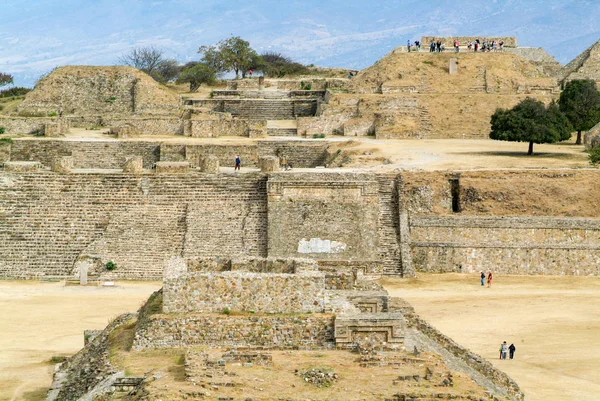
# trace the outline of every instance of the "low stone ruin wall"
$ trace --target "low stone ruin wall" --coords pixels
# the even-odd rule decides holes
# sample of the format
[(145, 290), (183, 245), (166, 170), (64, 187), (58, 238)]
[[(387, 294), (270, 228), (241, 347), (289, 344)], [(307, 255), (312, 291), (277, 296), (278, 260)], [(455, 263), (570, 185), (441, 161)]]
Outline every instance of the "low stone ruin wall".
[(596, 275), (600, 275), (600, 219), (564, 218), (508, 217), (501, 218), (470, 216), (472, 217), (411, 217), (410, 221), (411, 243), (413, 262), (417, 270), (433, 272), (461, 272), (470, 273), (490, 270), (505, 274)]
[(124, 118), (120, 117), (108, 117), (104, 116), (96, 117), (90, 117), (72, 116), (74, 117), (67, 117), (73, 127), (89, 129), (110, 128), (115, 128), (125, 126), (131, 127), (134, 136), (137, 135), (179, 135), (183, 134), (183, 128), (182, 119), (177, 116), (158, 116), (128, 117)]
[(228, 310), (234, 313), (252, 311), (262, 313), (318, 313), (323, 312), (325, 301), (325, 273), (316, 272), (296, 274), (236, 272), (206, 273), (190, 273), (174, 278), (165, 278), (163, 293), (164, 298), (163, 309), (165, 313), (199, 312), (206, 313), (217, 313)]
[(121, 169), (129, 156), (142, 156), (144, 168), (151, 168), (153, 164), (160, 160), (160, 143), (156, 142), (97, 141), (90, 141), (38, 140), (14, 140), (11, 149), (11, 161), (38, 161), (47, 166), (51, 166), (55, 159), (65, 156), (73, 156), (73, 168), (98, 169)]
[(46, 117), (10, 117), (0, 116), (0, 127), (5, 127), (5, 134), (9, 135), (22, 134), (29, 134), (37, 132), (43, 133), (45, 124), (51, 122), (55, 122), (58, 118)]
[(133, 349), (140, 350), (187, 347), (197, 345), (207, 345), (213, 347), (255, 347), (316, 349), (334, 346), (334, 316), (325, 314), (295, 315), (265, 315), (251, 314), (247, 315), (203, 314), (186, 314), (185, 316), (171, 315), (151, 315), (144, 325), (139, 325), (135, 337)]

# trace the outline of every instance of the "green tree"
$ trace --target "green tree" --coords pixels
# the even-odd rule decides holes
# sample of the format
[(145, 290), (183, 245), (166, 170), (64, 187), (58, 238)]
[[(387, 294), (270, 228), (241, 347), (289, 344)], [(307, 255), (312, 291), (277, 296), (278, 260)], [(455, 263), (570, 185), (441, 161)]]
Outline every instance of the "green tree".
[(177, 83), (189, 83), (190, 87), (190, 92), (194, 92), (203, 84), (213, 84), (216, 80), (216, 71), (210, 66), (203, 63), (198, 63), (182, 71), (177, 80)]
[(573, 127), (577, 132), (577, 137), (576, 144), (582, 144), (582, 131), (587, 131), (600, 122), (600, 93), (594, 81), (590, 80), (574, 80), (567, 83), (559, 98), (560, 110), (567, 116)]
[(0, 72), (0, 87), (11, 84), (13, 83), (13, 79), (12, 75), (7, 74)]
[(198, 53), (202, 54), (202, 62), (209, 66), (219, 73), (223, 73), (229, 71), (234, 71), (237, 79), (241, 74), (243, 78), (249, 69), (255, 68), (261, 62), (260, 57), (250, 46), (248, 42), (236, 36), (219, 41), (216, 45), (210, 46), (204, 46), (200, 47)]
[(526, 98), (510, 110), (504, 109), (499, 109), (491, 116), (491, 127), (490, 138), (497, 140), (524, 142), (529, 142), (528, 155), (533, 155), (533, 143), (553, 143), (568, 139), (570, 135), (572, 128), (567, 118), (560, 110), (556, 102), (553, 102), (547, 107), (541, 102), (531, 98)]
[(267, 52), (260, 54), (263, 61), (263, 66), (261, 69), (265, 75), (276, 77), (282, 77), (286, 75), (300, 75), (309, 73), (308, 67), (293, 61), (289, 58), (279, 53), (273, 52)]

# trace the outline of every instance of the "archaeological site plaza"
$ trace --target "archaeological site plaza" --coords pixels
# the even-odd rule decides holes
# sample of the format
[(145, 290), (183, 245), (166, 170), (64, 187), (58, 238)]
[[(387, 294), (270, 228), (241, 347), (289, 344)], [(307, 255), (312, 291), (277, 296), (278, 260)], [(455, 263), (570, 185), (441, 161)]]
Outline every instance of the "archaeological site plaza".
[[(510, 108), (528, 97), (547, 103), (557, 100), (565, 84), (576, 79), (600, 80), (600, 41), (564, 67), (541, 48), (519, 47), (515, 37), (480, 38), (504, 43), (503, 52), (450, 52), (456, 39), (464, 46), (475, 38), (422, 38), (421, 52), (398, 47), (370, 67), (349, 76), (349, 70), (333, 69), (326, 74), (278, 79), (266, 77), (231, 79), (205, 92), (183, 93), (132, 67), (63, 66), (43, 78), (12, 112), (0, 115), (1, 138), (12, 138), (0, 143), (0, 279), (59, 282), (88, 291), (104, 291), (132, 280), (161, 282), (139, 309), (113, 317), (105, 328), (92, 327), (80, 333), (85, 347), (54, 366), (51, 386), (44, 395), (46, 400), (257, 400), (522, 401), (529, 399), (519, 380), (461, 344), (418, 314), (408, 301), (387, 291), (383, 283), (433, 273), (471, 274), (479, 286), (479, 272), (493, 272), (495, 281), (504, 276), (600, 276), (600, 170), (588, 164), (585, 149), (600, 146), (600, 125), (585, 134), (583, 144), (537, 145), (540, 155), (526, 156), (526, 143), (509, 144), (489, 140), (491, 115), (499, 108)], [(443, 41), (447, 50), (439, 54), (429, 52), (430, 41)], [(564, 147), (563, 157), (552, 156), (559, 145)], [(241, 170), (234, 170), (236, 156), (241, 160)]]

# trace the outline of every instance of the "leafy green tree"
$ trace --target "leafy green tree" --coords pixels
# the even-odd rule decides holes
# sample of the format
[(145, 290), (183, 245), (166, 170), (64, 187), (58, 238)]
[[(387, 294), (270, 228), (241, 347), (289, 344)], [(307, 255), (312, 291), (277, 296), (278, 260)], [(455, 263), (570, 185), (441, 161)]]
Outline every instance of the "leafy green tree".
[(0, 87), (11, 84), (13, 83), (13, 79), (12, 75), (7, 74), (0, 72)]
[(528, 155), (533, 155), (533, 143), (553, 143), (569, 139), (572, 128), (567, 118), (560, 110), (557, 104), (553, 102), (547, 107), (541, 102), (531, 98), (526, 98), (510, 110), (504, 109), (499, 109), (491, 116), (491, 124), (492, 128), (490, 134), (491, 139), (508, 141), (525, 142), (529, 142)]
[(242, 77), (245, 77), (246, 73), (249, 69), (255, 68), (261, 62), (260, 57), (250, 46), (248, 42), (236, 36), (219, 41), (216, 45), (210, 46), (204, 46), (200, 47), (198, 53), (202, 54), (202, 62), (209, 66), (219, 73), (223, 73), (229, 71), (234, 71), (237, 79), (242, 73)]
[(189, 83), (190, 87), (190, 92), (196, 91), (203, 83), (210, 85), (216, 81), (216, 71), (210, 66), (206, 64), (202, 63), (198, 63), (182, 71), (177, 80), (177, 83)]
[(567, 83), (559, 98), (560, 110), (567, 116), (573, 127), (577, 132), (577, 137), (576, 144), (582, 144), (582, 131), (587, 131), (600, 122), (600, 93), (597, 88), (596, 83), (592, 80), (574, 80)]
[(273, 52), (267, 52), (260, 54), (263, 61), (263, 66), (261, 69), (265, 75), (276, 77), (282, 77), (286, 75), (300, 75), (309, 73), (308, 67), (293, 61), (289, 58), (279, 53)]

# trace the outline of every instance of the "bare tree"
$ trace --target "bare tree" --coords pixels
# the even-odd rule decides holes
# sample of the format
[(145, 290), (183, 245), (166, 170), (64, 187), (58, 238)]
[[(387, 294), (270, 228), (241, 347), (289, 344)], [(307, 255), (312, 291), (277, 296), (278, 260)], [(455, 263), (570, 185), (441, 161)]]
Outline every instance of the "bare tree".
[(119, 57), (119, 63), (137, 68), (151, 75), (156, 71), (162, 61), (164, 61), (164, 52), (160, 49), (158, 49), (153, 46), (149, 46), (145, 47), (137, 47)]

